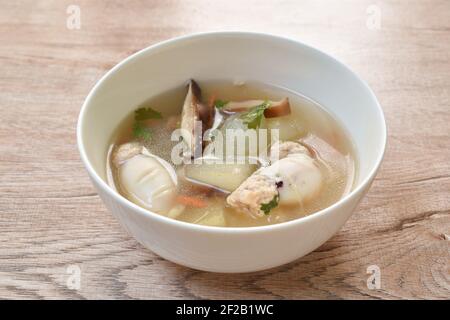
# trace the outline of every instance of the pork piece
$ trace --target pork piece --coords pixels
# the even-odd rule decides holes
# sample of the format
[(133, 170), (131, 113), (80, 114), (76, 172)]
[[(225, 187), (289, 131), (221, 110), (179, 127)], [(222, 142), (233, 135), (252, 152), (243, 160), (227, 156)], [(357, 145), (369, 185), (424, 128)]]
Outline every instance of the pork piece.
[(275, 159), (270, 166), (261, 168), (248, 178), (234, 191), (227, 197), (227, 203), (232, 207), (253, 217), (257, 218), (269, 213), (271, 209), (279, 205), (290, 205), (303, 204), (312, 200), (319, 195), (323, 184), (323, 176), (320, 169), (317, 165), (316, 161), (311, 155), (307, 148), (296, 142), (286, 142), (273, 145), (270, 151), (271, 157), (278, 152), (281, 156), (277, 160)]
[(277, 181), (272, 177), (267, 176), (263, 174), (259, 170), (245, 180), (227, 199), (227, 203), (232, 207), (255, 218), (263, 216), (265, 214), (261, 209), (261, 205), (270, 202), (278, 197)]

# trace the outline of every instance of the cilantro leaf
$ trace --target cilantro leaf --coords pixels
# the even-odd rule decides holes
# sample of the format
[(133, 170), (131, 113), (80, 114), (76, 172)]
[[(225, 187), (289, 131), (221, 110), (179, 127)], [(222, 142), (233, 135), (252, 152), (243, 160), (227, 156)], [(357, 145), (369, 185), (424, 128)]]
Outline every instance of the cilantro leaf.
[(147, 108), (140, 108), (136, 110), (135, 111), (135, 120), (138, 121), (142, 121), (150, 119), (161, 119), (162, 117), (161, 113), (149, 107)]
[(147, 141), (151, 139), (152, 134), (151, 129), (141, 122), (140, 121), (136, 121), (133, 126), (132, 131), (134, 137), (141, 140)]
[(261, 204), (260, 208), (264, 213), (265, 215), (269, 215), (271, 210), (278, 206), (279, 199), (279, 195), (278, 194), (274, 196), (274, 197), (270, 202)]
[(263, 102), (263, 103), (254, 107), (253, 107), (247, 112), (241, 115), (241, 118), (248, 128), (253, 129), (257, 129), (261, 125), (261, 121), (264, 113), (264, 110), (270, 107), (270, 102), (266, 101)]
[(220, 109), (224, 108), (229, 101), (224, 101), (219, 99), (214, 101), (214, 106), (218, 109)]

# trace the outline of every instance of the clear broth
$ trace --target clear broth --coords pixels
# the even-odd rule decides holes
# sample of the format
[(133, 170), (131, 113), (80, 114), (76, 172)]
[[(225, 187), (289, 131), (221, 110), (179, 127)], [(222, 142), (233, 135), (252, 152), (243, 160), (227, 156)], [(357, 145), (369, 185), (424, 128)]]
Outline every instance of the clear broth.
[[(217, 191), (206, 191), (197, 184), (179, 179), (178, 189), (179, 193), (193, 195), (207, 202), (207, 207), (197, 208), (187, 206), (184, 210), (176, 219), (187, 222), (207, 225), (212, 215), (223, 214), (226, 227), (245, 227), (275, 224), (309, 215), (330, 206), (351, 191), (356, 180), (357, 162), (352, 141), (343, 126), (328, 112), (318, 104), (299, 94), (286, 89), (257, 82), (249, 82), (237, 85), (229, 81), (208, 81), (199, 83), (202, 90), (203, 101), (207, 101), (213, 94), (222, 100), (235, 101), (255, 99), (264, 100), (278, 100), (288, 96), (291, 106), (291, 114), (284, 117), (291, 117), (296, 129), (297, 134), (288, 139), (294, 141), (300, 139), (315, 150), (318, 156), (320, 166), (326, 167), (325, 185), (318, 197), (312, 201), (296, 206), (279, 206), (272, 210), (269, 215), (259, 218), (253, 218), (226, 205), (226, 198), (228, 194)], [(183, 103), (186, 93), (186, 86), (181, 86), (153, 97), (137, 107), (150, 107), (161, 112), (163, 116), (163, 120), (151, 120), (147, 123), (152, 127), (152, 138), (150, 142), (145, 144), (149, 151), (170, 163), (177, 169), (180, 169), (171, 160), (171, 150), (178, 142), (171, 141), (171, 134), (179, 120)], [(133, 111), (118, 127), (112, 136), (110, 150), (121, 144), (132, 141)], [(110, 164), (109, 151), (107, 170), (108, 182), (120, 193), (125, 196), (116, 182), (115, 173)]]

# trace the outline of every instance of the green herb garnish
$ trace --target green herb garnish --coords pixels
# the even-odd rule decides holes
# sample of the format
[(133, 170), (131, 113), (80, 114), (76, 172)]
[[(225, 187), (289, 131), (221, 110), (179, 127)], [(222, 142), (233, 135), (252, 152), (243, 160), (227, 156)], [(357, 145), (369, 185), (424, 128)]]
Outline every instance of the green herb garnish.
[(150, 138), (151, 140), (152, 133), (150, 128), (148, 127), (143, 123), (139, 121), (136, 121), (133, 126), (132, 131), (134, 137), (141, 140), (148, 141)]
[(140, 140), (147, 141), (151, 139), (152, 134), (151, 129), (144, 124), (143, 121), (151, 119), (161, 119), (162, 117), (161, 113), (149, 107), (147, 108), (138, 108), (135, 112), (134, 116), (135, 122), (133, 126), (132, 131), (134, 137)]
[(279, 199), (279, 195), (278, 194), (274, 196), (274, 197), (270, 202), (261, 204), (260, 208), (264, 213), (265, 215), (269, 215), (271, 210), (278, 206)]
[(147, 108), (140, 108), (136, 110), (135, 111), (135, 120), (138, 121), (142, 121), (150, 119), (161, 119), (162, 117), (161, 113), (149, 107)]
[(261, 125), (261, 121), (265, 110), (266, 109), (270, 107), (270, 102), (266, 101), (263, 102), (263, 103), (254, 107), (253, 107), (247, 112), (241, 115), (241, 118), (248, 128), (253, 129), (257, 129)]
[(218, 99), (220, 100), (215, 100), (214, 102), (214, 106), (218, 109), (220, 109), (224, 108), (226, 104), (228, 104), (229, 101), (225, 101)]

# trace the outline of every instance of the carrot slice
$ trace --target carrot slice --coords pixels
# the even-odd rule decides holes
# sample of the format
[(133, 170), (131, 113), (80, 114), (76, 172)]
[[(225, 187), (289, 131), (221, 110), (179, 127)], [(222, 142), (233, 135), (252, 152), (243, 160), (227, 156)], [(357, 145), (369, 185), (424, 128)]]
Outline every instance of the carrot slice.
[(178, 195), (176, 199), (178, 203), (188, 206), (200, 208), (206, 207), (207, 205), (207, 203), (203, 200), (202, 199), (190, 196), (182, 195)]

